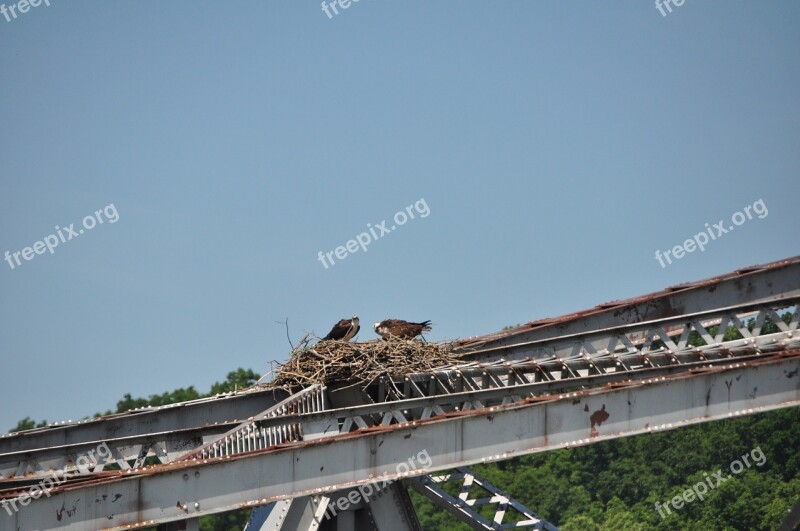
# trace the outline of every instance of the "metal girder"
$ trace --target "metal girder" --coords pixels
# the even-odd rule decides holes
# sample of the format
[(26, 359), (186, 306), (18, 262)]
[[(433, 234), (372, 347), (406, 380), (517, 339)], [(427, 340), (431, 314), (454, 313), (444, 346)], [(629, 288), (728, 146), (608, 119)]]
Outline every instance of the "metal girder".
[[(437, 505), (443, 508), (477, 531), (489, 530), (530, 529), (550, 531), (558, 531), (557, 527), (544, 520), (522, 504), (480, 477), (467, 467), (461, 467), (454, 473), (418, 477), (408, 480), (409, 484)], [(460, 492), (457, 498), (453, 496), (439, 486), (450, 482), (459, 482)], [(495, 511), (491, 521), (483, 517), (477, 510), (482, 506), (487, 506)]]
[[(315, 439), (380, 425), (385, 426), (432, 418), (468, 410), (519, 402), (528, 397), (542, 397), (571, 390), (674, 374), (694, 369), (729, 363), (734, 360), (749, 361), (773, 353), (800, 347), (800, 335), (797, 331), (797, 314), (789, 325), (778, 320), (783, 331), (759, 336), (753, 336), (739, 319), (744, 338), (700, 347), (687, 347), (684, 340), (677, 341), (680, 348), (673, 351), (664, 348), (644, 354), (634, 353), (619, 355), (580, 355), (565, 359), (529, 360), (473, 365), (405, 377), (405, 381), (392, 384), (395, 389), (402, 385), (411, 398), (389, 402), (349, 407), (325, 411), (325, 391), (318, 385), (307, 389), (258, 414), (221, 437), (210, 428), (202, 440), (213, 439), (197, 450), (197, 443), (185, 446), (196, 448), (187, 454), (162, 450), (157, 454), (160, 462), (165, 463), (177, 459), (202, 459), (241, 454), (294, 441)], [(118, 464), (122, 469), (141, 468), (149, 449), (159, 449), (161, 445), (126, 446), (118, 441), (110, 441), (114, 457), (100, 462), (89, 471), (98, 472), (109, 464)], [(23, 454), (24, 462), (16, 455), (0, 456), (0, 463), (10, 459), (12, 475), (24, 476), (23, 464), (39, 471), (48, 470), (35, 460), (47, 452), (69, 452), (76, 463), (74, 446)], [(19, 489), (24, 483), (16, 482), (5, 487)], [(60, 469), (70, 470), (62, 457)], [(86, 445), (78, 445), (78, 449), (87, 449)]]
[[(517, 362), (482, 368), (488, 377), (482, 377), (483, 387), (455, 392), (437, 392), (434, 387), (430, 395), (388, 402), (354, 406), (301, 415), (293, 415), (255, 420), (252, 428), (247, 433), (252, 437), (266, 430), (285, 429), (299, 429), (300, 433), (314, 433), (318, 439), (369, 429), (374, 426), (387, 427), (461, 414), (465, 412), (518, 403), (533, 399), (548, 400), (555, 395), (596, 388), (676, 375), (738, 363), (753, 363), (800, 347), (800, 338), (795, 331), (789, 330), (759, 337), (768, 346), (762, 347), (758, 342), (741, 345), (734, 339), (734, 346), (720, 350), (715, 346), (710, 347), (714, 352), (692, 349), (673, 355), (650, 356), (634, 368), (626, 367), (583, 375), (587, 359), (555, 360), (547, 362)], [(526, 371), (535, 376), (552, 363), (553, 369), (568, 373), (557, 379), (518, 380), (511, 386), (509, 374), (523, 375)], [(450, 369), (426, 375), (432, 381), (443, 381), (450, 377)], [(255, 439), (239, 446), (252, 448), (260, 444)], [(491, 372), (495, 369), (502, 373), (495, 375)], [(229, 455), (246, 451), (241, 449)]]
[[(273, 400), (284, 395), (284, 391), (270, 392), (266, 402), (271, 406), (243, 422), (235, 419), (217, 424), (184, 430), (119, 437), (100, 442), (88, 442), (0, 454), (0, 481), (0, 485), (6, 485), (10, 479), (16, 484), (35, 483), (38, 479), (49, 476), (55, 471), (68, 476), (102, 472), (108, 465), (115, 465), (124, 470), (143, 467), (150, 457), (163, 464), (180, 459), (187, 459), (210, 452), (222, 455), (228, 450), (244, 451), (300, 439), (299, 431), (289, 426), (243, 437), (242, 434), (252, 430), (252, 421), (265, 418), (298, 413), (320, 411), (325, 408), (324, 395), (321, 386), (312, 386), (275, 404)], [(98, 446), (103, 447), (98, 458)], [(251, 440), (255, 446), (246, 446)]]
[[(270, 529), (265, 524), (270, 515), (282, 504), (287, 505), (286, 509), (288, 509), (288, 505), (292, 500), (280, 500), (282, 501), (275, 502), (254, 508), (251, 512), (250, 518), (245, 526), (244, 531), (260, 531)], [(272, 529), (276, 528), (275, 524)]]
[[(407, 491), (402, 482), (397, 481), (384, 486), (377, 484), (360, 485), (358, 489), (345, 489), (320, 497), (325, 500), (324, 505), (315, 501), (320, 508), (316, 511), (313, 522), (306, 521), (299, 523), (274, 520), (274, 524), (267, 522), (259, 529), (274, 531), (278, 530), (293, 531), (422, 531)], [(263, 517), (257, 515), (264, 508), (256, 508), (250, 520), (256, 522)], [(293, 498), (293, 503), (307, 504), (308, 497)], [(282, 503), (278, 501), (276, 508)]]
[(219, 457), (271, 447), (293, 441), (303, 440), (300, 424), (282, 423), (277, 426), (266, 428), (260, 427), (259, 422), (268, 419), (275, 419), (289, 416), (320, 412), (325, 409), (325, 388), (320, 385), (312, 385), (274, 405), (212, 441), (181, 456), (178, 460), (183, 461)]
[[(393, 480), (474, 464), (507, 459), (521, 455), (677, 427), (800, 404), (800, 350), (756, 359), (736, 360), (728, 365), (695, 369), (688, 372), (584, 390), (546, 398), (535, 398), (484, 409), (470, 410), (401, 425), (377, 426), (359, 431), (221, 458), (168, 464), (53, 489), (49, 497), (39, 498), (10, 515), (0, 509), (0, 529), (125, 529), (200, 516), (292, 497), (324, 494), (376, 480)], [(423, 450), (431, 457), (430, 467), (400, 471), (401, 462)], [(69, 517), (55, 518), (66, 507), (70, 509)]]
[[(371, 499), (365, 509), (369, 514), (369, 524), (374, 531), (422, 531), (421, 527), (407, 491), (402, 482), (398, 481), (389, 486), (384, 493)], [(360, 531), (364, 528), (359, 528), (352, 531)]]
[[(786, 310), (785, 301), (764, 305), (744, 315), (728, 311), (712, 315), (718, 330), (712, 338), (708, 321), (693, 320), (671, 327), (658, 322), (635, 328), (645, 338), (634, 345), (626, 332), (592, 333), (564, 339), (546, 340), (523, 346), (506, 347), (505, 352), (518, 354), (485, 363), (470, 362), (454, 367), (422, 373), (382, 377), (372, 393), (381, 401), (389, 402), (412, 398), (477, 391), (493, 388), (507, 388), (540, 382), (551, 382), (554, 389), (572, 380), (594, 375), (608, 375), (607, 381), (619, 380), (625, 374), (648, 368), (723, 362), (728, 359), (760, 352), (767, 353), (800, 345), (800, 306), (789, 307), (793, 312), (791, 321), (787, 324), (778, 316), (778, 310)], [(724, 336), (734, 327), (742, 338), (725, 341)], [(767, 334), (763, 326), (769, 318), (779, 331)], [(693, 334), (705, 345), (693, 346), (688, 343)], [(605, 347), (601, 350), (591, 346), (593, 341), (601, 341)], [(752, 331), (748, 325), (749, 320), (753, 320)], [(561, 351), (553, 343), (561, 343)], [(524, 352), (528, 357), (519, 358)]]
[(329, 498), (325, 496), (314, 496), (282, 500), (253, 510), (251, 517), (244, 531), (276, 531), (280, 530), (307, 531), (317, 531), (321, 529), (321, 523), (329, 502)]
[[(189, 438), (195, 437), (193, 430), (203, 427), (217, 433), (239, 423), (287, 397), (288, 393), (280, 389), (268, 389), (255, 387), (250, 389), (203, 399), (157, 407), (150, 407), (114, 415), (9, 434), (0, 435), (0, 456), (17, 453), (30, 453), (40, 450), (52, 450), (60, 447), (81, 446), (83, 450), (91, 449), (104, 442), (115, 441), (126, 441), (130, 444), (142, 444), (142, 440), (130, 441), (137, 438), (153, 436), (157, 441), (170, 440), (168, 434), (186, 432)], [(80, 455), (81, 449), (61, 454), (76, 453)], [(44, 459), (53, 459), (53, 455), (47, 455)]]
[[(793, 319), (788, 325), (779, 318), (778, 311), (795, 302), (795, 298), (783, 298), (776, 302), (751, 305), (744, 311), (722, 310), (708, 313), (704, 318), (658, 321), (607, 332), (596, 332), (502, 348), (504, 360), (485, 363), (469, 362), (457, 367), (424, 373), (381, 378), (371, 393), (379, 400), (394, 401), (410, 398), (481, 391), (493, 388), (508, 388), (503, 400), (519, 401), (530, 388), (521, 386), (534, 383), (551, 382), (537, 386), (538, 392), (557, 392), (567, 386), (605, 383), (629, 378), (624, 373), (646, 368), (723, 362), (730, 358), (785, 348), (798, 339), (798, 306), (794, 307)], [(266, 425), (256, 421), (299, 413), (325, 410), (325, 394), (319, 391), (310, 399), (289, 398), (271, 407), (292, 403), (292, 407), (283, 406), (280, 414), (263, 412), (238, 425), (219, 442), (220, 435), (231, 427), (231, 422), (185, 430), (114, 438), (104, 442), (114, 455), (79, 471), (78, 458), (96, 449), (97, 441), (0, 454), (0, 485), (4, 479), (27, 479), (48, 476), (54, 469), (70, 474), (102, 471), (104, 467), (115, 463), (124, 469), (141, 467), (149, 457), (163, 463), (196, 455), (189, 452), (205, 444), (201, 457), (216, 456), (270, 446), (301, 438), (297, 425), (283, 423)], [(402, 422), (408, 415), (378, 411), (378, 417), (359, 415), (350, 418), (350, 427), (365, 427), (375, 423)], [(350, 388), (344, 392), (332, 392), (333, 403), (341, 405), (362, 403), (370, 398), (360, 391)], [(424, 419), (450, 411), (441, 404), (431, 404), (416, 419)], [(487, 402), (470, 399), (462, 404), (449, 404), (451, 409), (481, 407)], [(729, 324), (739, 331), (742, 339), (722, 341)], [(768, 318), (781, 330), (777, 333), (761, 335)], [(707, 343), (697, 348), (687, 344), (693, 333)], [(314, 428), (307, 423), (303, 438), (308, 439)], [(713, 337), (708, 333), (712, 323), (720, 328)], [(628, 336), (636, 332), (642, 339), (635, 343)], [(321, 425), (322, 432), (313, 436), (324, 436), (325, 425)], [(607, 377), (588, 379), (583, 377), (598, 375)], [(297, 396), (307, 396), (309, 389)], [(755, 322), (748, 328), (748, 319)]]
[(199, 519), (195, 518), (191, 519), (174, 522), (171, 522), (157, 526), (156, 531), (199, 531)]
[(800, 500), (798, 500), (793, 506), (790, 510), (786, 518), (777, 531), (795, 531), (800, 525)]
[(481, 348), (482, 354), (476, 354), (485, 360), (489, 349), (594, 331), (615, 329), (623, 326), (673, 318), (683, 318), (702, 314), (711, 310), (743, 308), (747, 305), (800, 296), (800, 255), (790, 258), (766, 264), (745, 268), (720, 276), (667, 288), (661, 291), (626, 300), (609, 302), (591, 309), (555, 318), (549, 318), (529, 323), (506, 332), (476, 337), (458, 341), (455, 345), (466, 350)]
[[(127, 437), (121, 437), (100, 442), (94, 441), (90, 442), (0, 454), (0, 487), (10, 482), (15, 483), (35, 482), (57, 471), (66, 475), (76, 475), (101, 472), (109, 465), (115, 465), (122, 469), (139, 468), (151, 457), (162, 463), (170, 462), (181, 457), (191, 450), (199, 447), (209, 438), (222, 435), (228, 431), (232, 423), (223, 423), (216, 425), (159, 433), (151, 433)], [(98, 456), (98, 447), (102, 447), (101, 455)]]
[[(544, 339), (528, 340), (515, 336), (519, 341), (514, 343), (477, 349), (464, 353), (465, 361), (486, 362), (532, 358), (543, 359), (551, 357), (566, 358), (601, 354), (620, 355), (645, 354), (658, 348), (665, 351), (676, 352), (686, 348), (688, 339), (694, 331), (709, 346), (720, 344), (728, 326), (735, 326), (746, 339), (753, 337), (746, 324), (750, 317), (756, 321), (755, 336), (759, 334), (760, 328), (768, 317), (786, 331), (785, 325), (778, 317), (777, 312), (783, 310), (794, 310), (793, 329), (797, 329), (798, 318), (796, 308), (800, 298), (799, 294), (784, 294), (758, 302), (746, 302), (735, 308), (727, 307), (707, 310), (698, 314), (690, 314), (604, 329), (594, 330)], [(709, 334), (708, 329), (715, 324), (720, 327), (715, 337)], [(639, 341), (633, 340), (637, 336), (642, 337)]]

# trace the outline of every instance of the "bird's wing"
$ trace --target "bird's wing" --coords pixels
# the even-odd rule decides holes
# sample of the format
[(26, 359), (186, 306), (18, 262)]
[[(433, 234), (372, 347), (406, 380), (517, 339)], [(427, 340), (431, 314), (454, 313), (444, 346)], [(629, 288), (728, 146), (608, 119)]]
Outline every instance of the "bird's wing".
[(324, 339), (339, 339), (343, 337), (351, 327), (350, 321), (342, 319), (335, 325)]

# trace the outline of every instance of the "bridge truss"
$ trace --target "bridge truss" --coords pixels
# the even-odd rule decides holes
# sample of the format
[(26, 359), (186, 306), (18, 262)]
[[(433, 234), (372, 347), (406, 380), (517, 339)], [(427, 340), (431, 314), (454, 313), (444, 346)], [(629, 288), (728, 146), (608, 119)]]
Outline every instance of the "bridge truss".
[(476, 475), (468, 466), (534, 453), (797, 405), (800, 400), (800, 256), (623, 301), (617, 301), (564, 317), (533, 322), (504, 333), (468, 339), (455, 344), (464, 357), (461, 364), (422, 373), (388, 375), (364, 389), (341, 389), (313, 386), (294, 394), (258, 387), (210, 398), (0, 436), (0, 530), (71, 529), (196, 528), (198, 517), (239, 508), (253, 508), (249, 529), (393, 530), (420, 529), (407, 490), (412, 488), (475, 529), (556, 529), (530, 509)]

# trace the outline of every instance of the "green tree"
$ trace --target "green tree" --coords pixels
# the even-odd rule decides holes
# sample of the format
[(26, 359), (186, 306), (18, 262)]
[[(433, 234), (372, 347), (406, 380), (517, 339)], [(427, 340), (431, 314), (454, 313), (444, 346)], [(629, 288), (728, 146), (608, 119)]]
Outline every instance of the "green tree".
[(42, 421), (37, 423), (29, 417), (25, 417), (24, 419), (20, 420), (14, 428), (9, 431), (12, 432), (16, 432), (33, 429), (41, 427), (45, 427), (48, 425), (47, 421)]
[(261, 376), (250, 369), (246, 369), (240, 368), (235, 371), (228, 373), (227, 378), (224, 382), (218, 382), (212, 385), (209, 396), (233, 391), (250, 387), (256, 383)]

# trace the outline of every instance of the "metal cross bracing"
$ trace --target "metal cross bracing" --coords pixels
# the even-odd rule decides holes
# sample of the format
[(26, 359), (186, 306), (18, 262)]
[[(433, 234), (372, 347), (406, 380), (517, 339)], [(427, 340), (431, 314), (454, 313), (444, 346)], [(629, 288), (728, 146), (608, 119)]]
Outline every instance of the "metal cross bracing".
[(320, 412), (325, 410), (325, 388), (320, 385), (313, 385), (293, 395), (210, 442), (181, 456), (178, 460), (206, 459), (220, 457), (272, 447), (289, 442), (302, 440), (301, 424), (282, 422), (274, 426), (264, 427), (260, 426), (259, 422), (266, 419), (275, 419), (289, 416)]
[[(641, 330), (639, 325), (622, 332), (616, 331), (605, 339), (609, 345), (622, 345), (619, 350), (609, 349), (591, 353), (572, 345), (569, 357), (532, 358), (469, 364), (441, 370), (382, 379), (377, 385), (378, 401), (374, 403), (313, 412), (259, 417), (235, 432), (241, 453), (259, 447), (264, 433), (296, 430), (315, 437), (347, 433), (375, 426), (386, 426), (424, 420), (468, 410), (475, 410), (522, 401), (532, 397), (546, 398), (555, 394), (678, 373), (691, 370), (729, 364), (733, 361), (749, 361), (774, 354), (800, 348), (797, 307), (791, 307), (792, 317), (788, 325), (780, 318), (774, 306), (786, 309), (786, 300), (762, 304), (753, 320), (752, 332), (746, 322), (727, 309), (722, 318), (712, 312), (705, 320), (692, 319), (673, 334), (681, 336), (674, 341), (659, 322), (646, 324), (648, 339), (638, 348), (624, 334)], [(703, 323), (713, 318), (720, 323), (718, 333), (712, 337)], [(708, 344), (689, 347), (688, 339), (694, 330)], [(762, 334), (766, 317), (771, 317), (778, 332)], [(215, 453), (207, 451), (200, 458), (236, 454), (235, 450), (219, 450)], [(734, 322), (741, 339), (723, 340), (732, 331), (726, 325)], [(573, 345), (586, 345), (589, 341), (580, 336), (567, 339)], [(534, 348), (549, 350), (548, 344), (562, 340), (541, 341)], [(659, 337), (665, 346), (653, 349), (655, 337)], [(595, 341), (598, 334), (588, 334)]]
[[(254, 509), (245, 531), (273, 531), (277, 529), (296, 531), (422, 531), (405, 485), (403, 481), (397, 481), (388, 486), (379, 493), (365, 498), (358, 494), (360, 489), (348, 489), (325, 495), (301, 497), (276, 502)], [(344, 500), (349, 504), (343, 512), (336, 506)], [(349, 499), (356, 499), (355, 503), (350, 504)]]
[[(257, 447), (264, 432), (293, 429), (315, 438), (346, 434), (376, 426), (386, 427), (411, 423), (535, 399), (546, 400), (558, 395), (615, 384), (652, 379), (691, 371), (754, 361), (800, 348), (800, 335), (795, 314), (794, 327), (781, 332), (758, 337), (764, 343), (738, 340), (675, 352), (658, 352), (634, 365), (632, 359), (617, 360), (612, 357), (562, 359), (501, 362), (466, 369), (458, 368), (406, 376), (403, 380), (408, 386), (408, 398), (300, 414), (293, 414), (255, 419), (237, 432), (240, 450), (219, 455), (235, 455)], [(215, 457), (213, 453), (206, 452), (200, 459)], [(414, 380), (427, 383), (419, 386)]]
[(800, 255), (770, 263), (744, 268), (719, 276), (669, 287), (663, 290), (625, 300), (612, 301), (593, 308), (554, 318), (547, 318), (525, 324), (507, 331), (457, 341), (455, 345), (466, 348), (488, 348), (522, 344), (532, 341), (566, 336), (598, 330), (607, 330), (632, 324), (639, 324), (652, 320), (701, 314), (705, 311), (736, 307), (744, 303), (757, 303), (770, 299), (777, 300), (782, 297), (795, 297), (800, 295), (800, 287), (797, 280), (800, 276)]
[(191, 450), (241, 424), (242, 420), (257, 414), (286, 398), (289, 394), (282, 390), (268, 390), (255, 387), (249, 389), (182, 403), (136, 409), (125, 413), (75, 422), (66, 423), (0, 436), (0, 487), (5, 483), (45, 476), (55, 469), (69, 474), (79, 472), (76, 462), (102, 444), (106, 444), (112, 452), (112, 458), (91, 466), (81, 472), (101, 472), (106, 466), (115, 465), (122, 469), (138, 468), (147, 461), (170, 462)]
[[(486, 530), (531, 529), (550, 531), (558, 531), (556, 527), (542, 519), (522, 504), (512, 498), (490, 483), (484, 480), (467, 467), (461, 467), (450, 473), (422, 476), (408, 480), (412, 487), (432, 501), (475, 529)], [(442, 486), (449, 483), (459, 486), (459, 494), (455, 496), (446, 491)], [(491, 520), (484, 517), (480, 512), (483, 506), (493, 513)]]
[[(375, 400), (380, 402), (516, 386), (546, 382), (554, 382), (544, 391), (551, 392), (573, 385), (602, 384), (632, 377), (635, 372), (647, 369), (682, 366), (681, 370), (700, 365), (711, 365), (742, 356), (762, 355), (793, 348), (800, 342), (798, 296), (749, 306), (737, 312), (729, 309), (683, 320), (670, 319), (551, 340), (545, 340), (500, 348), (512, 356), (496, 358), (497, 348), (490, 350), (492, 362), (468, 362), (459, 366), (423, 373), (382, 377), (372, 390)], [(636, 344), (629, 337), (641, 332), (646, 339)], [(766, 333), (764, 326), (768, 321), (778, 332)], [(469, 355), (472, 360), (488, 351), (474, 351)], [(709, 334), (710, 322), (717, 326), (716, 335)], [(790, 312), (791, 319), (788, 324), (780, 317)], [(725, 340), (725, 335), (738, 334), (739, 338)], [(609, 375), (609, 378), (590, 379), (600, 375)], [(519, 357), (523, 351), (528, 357)], [(426, 416), (436, 412), (426, 411)]]
[[(437, 430), (438, 422), (453, 423), (520, 415), (534, 405), (552, 411), (545, 418), (559, 418), (557, 405), (585, 402), (587, 428), (553, 432), (553, 421), (544, 427), (546, 444), (535, 443), (522, 453), (646, 431), (721, 418), (719, 405), (736, 415), (797, 404), (799, 388), (777, 377), (796, 373), (798, 326), (797, 302), (800, 298), (800, 260), (795, 258), (689, 285), (651, 297), (632, 300), (628, 306), (610, 305), (521, 333), (461, 343), (462, 350), (469, 351), (464, 364), (426, 373), (387, 377), (364, 391), (365, 404), (334, 398), (342, 394), (333, 389), (311, 388), (288, 399), (285, 393), (255, 389), (204, 403), (215, 414), (202, 414), (194, 402), (136, 415), (123, 415), (82, 424), (25, 433), (11, 439), (14, 451), (8, 452), (7, 439), (0, 438), (0, 464), (14, 462), (18, 474), (5, 475), (18, 480), (41, 471), (68, 455), (67, 464), (100, 440), (116, 450), (117, 464), (140, 482), (169, 477), (173, 465), (212, 471), (206, 467), (253, 456), (290, 451), (300, 456), (317, 450), (316, 440), (353, 441), (405, 430)], [(688, 394), (698, 380), (704, 382), (703, 397), (691, 398), (684, 411), (671, 406), (662, 412), (664, 399), (653, 402), (653, 422), (623, 423), (610, 435), (599, 426), (608, 416), (605, 404), (590, 407), (588, 397), (606, 395), (611, 409), (615, 393), (628, 393), (628, 416), (642, 414), (631, 409), (637, 395), (644, 400), (650, 389), (676, 386)], [(484, 435), (497, 438), (489, 450), (442, 457), (436, 468), (507, 458), (510, 454), (493, 450), (507, 446), (501, 432)], [(326, 472), (313, 479), (323, 486), (319, 491), (304, 490), (294, 481), (269, 492), (290, 498), (340, 490), (352, 480)], [(100, 463), (76, 480), (76, 491), (104, 489), (123, 478)], [(724, 379), (735, 373), (752, 379), (777, 378), (779, 384), (768, 389), (763, 381), (748, 391), (745, 385)], [(0, 501), (18, 495), (20, 484), (0, 478)], [(227, 508), (223, 496), (213, 496), (214, 504), (194, 502), (205, 515)], [(193, 517), (189, 503), (185, 514), (154, 513), (161, 522)], [(228, 494), (229, 499), (253, 500), (247, 487)], [(592, 328), (596, 323), (609, 324), (609, 311), (621, 317), (618, 325)], [(728, 390), (725, 396), (713, 390), (722, 378)], [(113, 435), (102, 440), (95, 437), (113, 424)], [(730, 323), (742, 336), (724, 337)], [(787, 308), (793, 316), (787, 325), (779, 317)], [(173, 450), (160, 446), (158, 440), (172, 440)], [(573, 333), (552, 335), (553, 326)], [(719, 326), (715, 335), (708, 332), (712, 324)], [(768, 320), (773, 323), (771, 331), (763, 329)], [(270, 502), (262, 496), (254, 505)], [(155, 465), (142, 467), (148, 457)], [(566, 430), (566, 416), (558, 423)], [(54, 490), (68, 496), (61, 486)]]
[[(734, 326), (743, 341), (761, 336), (766, 319), (770, 319), (782, 332), (797, 328), (796, 306), (800, 298), (799, 294), (771, 297), (758, 303), (749, 303), (719, 309), (707, 310), (701, 313), (653, 320), (635, 324), (562, 336), (556, 338), (515, 343), (503, 346), (462, 351), (466, 358), (482, 362), (534, 358), (573, 358), (577, 356), (593, 356), (607, 354), (645, 354), (660, 350), (664, 350), (675, 353), (691, 347), (690, 340), (699, 341), (701, 347), (708, 348), (726, 342), (725, 336), (730, 326)], [(794, 313), (792, 322), (788, 325), (778, 317), (787, 311)], [(713, 336), (707, 330), (712, 326), (718, 326), (717, 334)], [(632, 340), (634, 336), (644, 337), (639, 341)], [(752, 322), (752, 330), (748, 325)]]
[[(556, 527), (542, 519), (529, 509), (477, 475), (469, 468), (461, 467), (451, 473), (423, 476), (395, 482), (382, 492), (365, 500), (361, 497), (355, 506), (346, 510), (351, 513), (357, 531), (422, 531), (406, 490), (411, 487), (476, 531), (518, 529), (557, 531)], [(339, 513), (332, 519), (337, 500), (347, 499), (359, 489), (349, 489), (322, 496), (313, 496), (284, 500), (254, 509), (245, 531), (271, 531), (275, 529), (321, 531), (349, 529), (334, 520), (345, 513)], [(456, 497), (444, 490), (444, 484), (457, 484), (460, 491)], [(481, 514), (481, 509), (487, 509), (491, 514), (490, 520)]]

